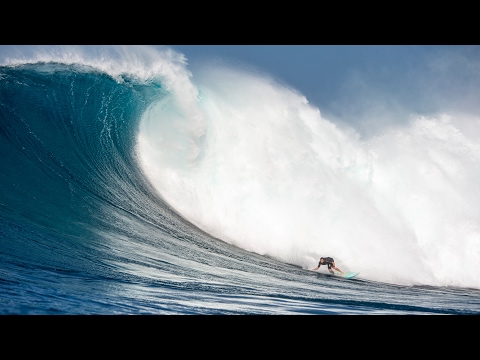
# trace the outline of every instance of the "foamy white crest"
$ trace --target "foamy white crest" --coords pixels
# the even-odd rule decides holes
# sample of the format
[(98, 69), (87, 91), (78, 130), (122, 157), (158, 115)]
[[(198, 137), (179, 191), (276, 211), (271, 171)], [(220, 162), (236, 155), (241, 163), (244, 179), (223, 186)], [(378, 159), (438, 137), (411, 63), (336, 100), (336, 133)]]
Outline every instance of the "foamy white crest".
[(176, 93), (176, 99), (186, 106), (190, 101), (195, 101), (198, 94), (196, 88), (192, 86), (189, 79), (192, 75), (186, 68), (186, 59), (184, 55), (176, 52), (167, 47), (159, 47), (130, 45), (120, 46), (95, 46), (57, 45), (55, 46), (14, 46), (4, 47), (0, 53), (0, 65), (11, 66), (43, 62), (47, 63), (56, 62), (68, 65), (81, 65), (88, 66), (108, 74), (119, 82), (123, 82), (123, 76), (128, 75), (143, 81), (160, 79), (167, 90)]
[(342, 270), (360, 271), (363, 278), (396, 283), (480, 287), (480, 274), (477, 270), (480, 263), (480, 140), (474, 134), (479, 132), (480, 120), (445, 115), (439, 118), (412, 117), (409, 126), (390, 130), (366, 143), (353, 133), (343, 131), (321, 116), (320, 111), (294, 90), (286, 88), (265, 77), (218, 68), (199, 74), (195, 79), (200, 95), (197, 107), (201, 123), (187, 116), (185, 110), (172, 99), (166, 98), (146, 112), (142, 121), (138, 141), (139, 156), (145, 172), (164, 199), (186, 218), (220, 239), (248, 250), (307, 268), (315, 267), (320, 256), (332, 256)]

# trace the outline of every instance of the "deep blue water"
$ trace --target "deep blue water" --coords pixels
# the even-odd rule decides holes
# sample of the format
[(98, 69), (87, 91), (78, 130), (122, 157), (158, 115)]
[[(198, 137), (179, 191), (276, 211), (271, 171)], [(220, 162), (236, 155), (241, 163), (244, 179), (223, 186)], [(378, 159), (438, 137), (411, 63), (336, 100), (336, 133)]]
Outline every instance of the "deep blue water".
[(476, 289), (386, 284), (358, 278), (347, 280), (332, 277), (323, 272), (316, 273), (241, 249), (211, 236), (185, 220), (165, 203), (142, 172), (135, 152), (136, 136), (142, 115), (152, 101), (169, 95), (161, 83), (140, 82), (126, 76), (120, 81), (100, 71), (84, 66), (55, 63), (37, 63), (0, 69), (0, 314), (480, 314), (480, 291)]

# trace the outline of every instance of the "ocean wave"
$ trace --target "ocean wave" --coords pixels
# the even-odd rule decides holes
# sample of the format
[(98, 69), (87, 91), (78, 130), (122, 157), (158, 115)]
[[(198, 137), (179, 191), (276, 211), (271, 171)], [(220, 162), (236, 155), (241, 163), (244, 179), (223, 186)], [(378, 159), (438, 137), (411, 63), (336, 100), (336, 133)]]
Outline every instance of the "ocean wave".
[(160, 50), (147, 47), (109, 47), (102, 50), (86, 47), (30, 48), (31, 54), (9, 54), (0, 60), (0, 152), (3, 158), (0, 179), (0, 213), (2, 217), (2, 252), (5, 261), (35, 264), (49, 271), (61, 271), (134, 281), (165, 281), (169, 288), (187, 289), (198, 276), (206, 287), (229, 281), (253, 288), (266, 286), (261, 275), (274, 273), (277, 266), (285, 266), (285, 271), (302, 271), (314, 267), (323, 253), (334, 257), (340, 269), (360, 271), (363, 279), (393, 284), (480, 288), (476, 267), (480, 258), (478, 213), (479, 143), (474, 135), (480, 120), (448, 115), (436, 118), (413, 116), (408, 126), (389, 129), (371, 139), (362, 139), (354, 132), (346, 131), (324, 117), (302, 94), (267, 77), (230, 68), (205, 69), (192, 76), (182, 55), (167, 49)]

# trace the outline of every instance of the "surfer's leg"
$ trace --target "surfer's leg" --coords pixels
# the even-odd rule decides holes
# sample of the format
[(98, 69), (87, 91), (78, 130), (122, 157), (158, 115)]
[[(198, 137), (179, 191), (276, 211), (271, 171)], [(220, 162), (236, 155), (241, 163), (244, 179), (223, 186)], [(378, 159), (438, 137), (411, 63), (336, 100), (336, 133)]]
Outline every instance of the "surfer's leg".
[(332, 267), (336, 270), (341, 273), (342, 276), (344, 273), (343, 271), (336, 267), (334, 263), (332, 263)]
[(329, 262), (327, 265), (328, 269), (329, 272), (334, 275), (334, 273), (332, 269), (331, 270), (332, 266)]

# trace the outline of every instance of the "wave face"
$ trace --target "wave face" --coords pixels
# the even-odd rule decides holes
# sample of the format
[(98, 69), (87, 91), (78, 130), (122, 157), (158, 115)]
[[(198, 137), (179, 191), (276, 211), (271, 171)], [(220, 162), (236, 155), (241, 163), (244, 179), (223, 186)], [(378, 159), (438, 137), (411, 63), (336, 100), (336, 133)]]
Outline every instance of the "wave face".
[[(0, 149), (2, 168), (0, 175), (0, 293), (2, 313), (368, 313), (473, 313), (478, 312), (480, 280), (477, 268), (480, 262), (480, 193), (475, 189), (480, 177), (479, 121), (445, 115), (439, 119), (415, 117), (407, 127), (391, 129), (367, 141), (327, 120), (301, 94), (266, 77), (229, 68), (206, 69), (192, 76), (182, 55), (169, 50), (144, 47), (58, 47), (46, 49), (22, 49), (21, 54), (4, 60), (0, 70)], [(361, 272), (357, 281), (346, 281), (310, 271), (322, 256), (333, 256), (341, 269)]]

